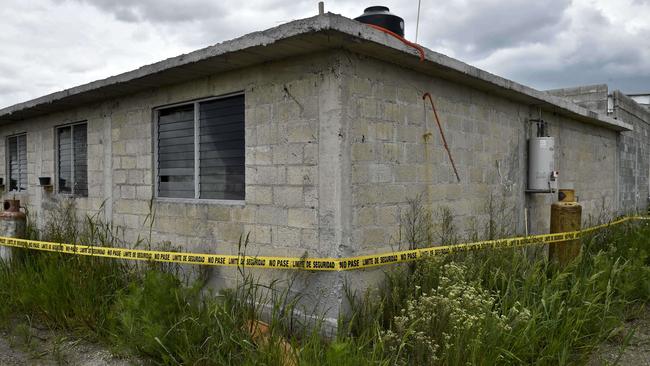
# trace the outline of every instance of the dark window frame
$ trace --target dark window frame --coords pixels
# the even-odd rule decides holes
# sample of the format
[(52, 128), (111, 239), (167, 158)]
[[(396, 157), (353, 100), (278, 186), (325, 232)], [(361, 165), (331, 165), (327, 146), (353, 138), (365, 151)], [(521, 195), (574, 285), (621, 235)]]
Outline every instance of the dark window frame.
[[(7, 136), (5, 140), (5, 151), (6, 157), (5, 161), (6, 171), (6, 176), (7, 180), (5, 183), (5, 188), (7, 192), (13, 192), (18, 193), (27, 191), (29, 187), (28, 176), (25, 177), (25, 182), (22, 182), (21, 179), (22, 172), (20, 164), (20, 149), (19, 138), (24, 136), (25, 138), (24, 149), (25, 147), (25, 166), (24, 168), (26, 176), (28, 174), (27, 169), (28, 171), (27, 148), (27, 134), (28, 133), (24, 132), (19, 133)], [(11, 158), (10, 149), (11, 139), (16, 139), (16, 146), (18, 158), (18, 169), (19, 169), (17, 185), (17, 189), (11, 190)], [(25, 187), (24, 189), (20, 189), (21, 185)]]
[[(88, 134), (88, 124), (87, 120), (59, 125), (54, 128), (54, 140), (55, 144), (54, 148), (55, 154), (55, 177), (54, 181), (56, 192), (59, 194), (68, 196), (85, 198), (88, 197), (88, 142), (87, 138)], [(77, 191), (77, 183), (75, 175), (75, 143), (74, 136), (75, 126), (81, 126), (81, 125), (85, 126), (86, 132), (86, 185), (81, 194)], [(70, 128), (71, 150), (70, 165), (71, 187), (69, 192), (61, 190), (60, 179), (61, 179), (60, 152), (60, 140), (59, 131), (66, 128)]]
[[(243, 183), (244, 186), (241, 198), (201, 198), (201, 176), (200, 157), (201, 141), (200, 137), (201, 131), (201, 127), (200, 104), (208, 102), (235, 97), (243, 97), (242, 112), (245, 114), (245, 93), (241, 91), (213, 97), (203, 98), (166, 105), (153, 108), (152, 118), (153, 132), (152, 137), (153, 149), (152, 164), (153, 170), (154, 196), (157, 200), (177, 202), (200, 203), (210, 203), (233, 204), (237, 205), (245, 203), (245, 179)], [(193, 106), (193, 130), (194, 162), (193, 171), (194, 196), (189, 198), (160, 196), (160, 191), (159, 158), (159, 132), (160, 126), (159, 119), (161, 111), (176, 108), (181, 108), (189, 105)], [(244, 133), (242, 145), (245, 154), (245, 131)], [(245, 116), (244, 115), (241, 127), (245, 129)], [(245, 157), (241, 167), (245, 172)]]

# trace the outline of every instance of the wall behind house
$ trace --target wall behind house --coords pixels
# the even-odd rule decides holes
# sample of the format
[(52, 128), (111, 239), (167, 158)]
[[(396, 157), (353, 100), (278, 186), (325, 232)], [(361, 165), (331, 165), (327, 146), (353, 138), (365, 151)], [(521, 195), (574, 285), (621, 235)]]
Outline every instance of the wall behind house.
[(593, 85), (589, 85), (558, 89), (548, 90), (547, 92), (554, 95), (563, 97), (579, 105), (602, 114), (607, 114), (608, 110), (608, 103), (607, 99), (608, 95), (608, 86), (605, 84), (597, 84)]
[(623, 214), (647, 211), (650, 200), (650, 193), (648, 182), (650, 171), (650, 162), (648, 157), (650, 141), (649, 131), (650, 127), (650, 112), (620, 91), (616, 90), (609, 95), (608, 86), (604, 84), (552, 90), (548, 91), (555, 95), (565, 97), (580, 105), (603, 114), (607, 114), (633, 126), (633, 131), (627, 131), (619, 134), (617, 145), (617, 162), (618, 166), (617, 187), (617, 208), (619, 213)]

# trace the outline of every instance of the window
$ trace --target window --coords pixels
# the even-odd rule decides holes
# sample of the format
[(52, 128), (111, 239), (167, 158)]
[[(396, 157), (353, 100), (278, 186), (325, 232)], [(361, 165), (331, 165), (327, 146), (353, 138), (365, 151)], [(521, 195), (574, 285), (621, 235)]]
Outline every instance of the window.
[(78, 123), (56, 128), (57, 142), (57, 162), (58, 184), (58, 192), (70, 194), (77, 196), (88, 197), (87, 168), (87, 123)]
[(243, 200), (245, 192), (244, 159), (245, 155), (244, 132), (244, 94), (196, 102), (157, 110), (157, 197), (235, 200)]
[(7, 137), (7, 155), (8, 159), (7, 164), (8, 165), (9, 187), (9, 191), (23, 191), (27, 189), (27, 162), (26, 139), (26, 134), (22, 134), (18, 135)]

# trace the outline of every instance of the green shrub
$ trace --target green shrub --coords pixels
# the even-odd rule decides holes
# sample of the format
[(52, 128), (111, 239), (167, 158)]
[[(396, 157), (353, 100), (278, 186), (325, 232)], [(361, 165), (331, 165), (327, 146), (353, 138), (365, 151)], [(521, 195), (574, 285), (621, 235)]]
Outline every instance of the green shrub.
[(383, 340), (386, 344), (390, 353), (395, 354), (398, 361), (402, 364), (456, 364), (475, 363), (481, 359), (473, 359), (473, 354), (467, 351), (478, 347), (476, 343), (486, 336), (486, 326), (489, 322), (498, 333), (511, 331), (508, 319), (493, 311), (496, 299), (477, 282), (468, 280), (467, 275), (468, 269), (462, 264), (452, 262), (442, 265), (439, 285), (406, 302), (406, 307), (401, 310), (401, 314), (394, 317), (392, 330), (383, 331)]
[[(622, 227), (585, 239), (583, 254), (568, 267), (561, 269), (538, 254), (531, 257), (530, 250), (512, 249), (487, 250), (446, 256), (418, 262), (415, 267), (396, 268), (389, 271), (378, 299), (368, 296), (353, 306), (361, 312), (350, 319), (352, 332), (359, 337), (365, 334), (362, 330), (380, 325), (383, 337), (375, 342), (384, 342), (386, 357), (399, 364), (572, 364), (584, 362), (592, 350), (609, 337), (617, 329), (630, 313), (650, 300), (648, 288), (650, 269), (648, 255), (650, 227), (645, 224)], [(379, 324), (369, 321), (373, 316), (383, 319)]]

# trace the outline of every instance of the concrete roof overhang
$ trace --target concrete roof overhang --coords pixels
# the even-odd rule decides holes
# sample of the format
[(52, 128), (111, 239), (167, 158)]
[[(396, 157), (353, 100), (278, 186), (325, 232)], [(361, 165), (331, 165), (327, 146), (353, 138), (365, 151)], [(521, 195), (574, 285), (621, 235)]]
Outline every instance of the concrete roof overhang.
[(560, 114), (576, 120), (618, 131), (633, 130), (631, 125), (579, 106), (566, 99), (548, 94), (495, 75), (439, 53), (424, 48), (425, 60), (421, 62), (417, 51), (391, 36), (353, 20), (336, 14), (328, 13), (323, 15), (294, 21), (263, 31), (250, 34), (189, 53), (174, 57), (121, 74), (47, 95), (8, 107), (0, 110), (0, 124), (19, 121), (72, 108), (83, 105), (194, 79), (284, 58), (331, 49), (344, 49), (396, 64), (420, 72), (462, 84), (516, 101)]

